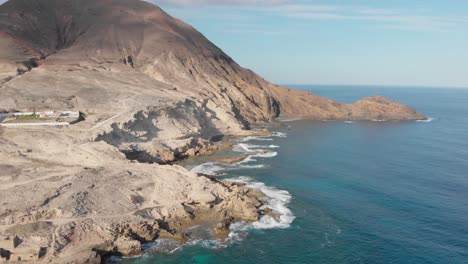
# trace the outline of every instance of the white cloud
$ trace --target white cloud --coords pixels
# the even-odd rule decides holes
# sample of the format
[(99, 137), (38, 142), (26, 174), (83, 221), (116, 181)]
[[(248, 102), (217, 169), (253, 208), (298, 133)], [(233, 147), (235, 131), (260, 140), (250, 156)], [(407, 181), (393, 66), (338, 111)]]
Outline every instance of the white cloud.
[(466, 18), (447, 17), (415, 13), (409, 13), (405, 11), (394, 9), (378, 9), (366, 7), (350, 6), (324, 6), (302, 5), (291, 5), (287, 5), (281, 8), (273, 8), (278, 15), (299, 19), (318, 20), (337, 20), (360, 21), (368, 21), (381, 24), (377, 26), (381, 28), (394, 29), (437, 31), (446, 30), (455, 26), (460, 23), (466, 23)]
[[(244, 21), (255, 20), (255, 14), (249, 11), (257, 12), (257, 14), (267, 14), (271, 16), (285, 17), (300, 20), (313, 20), (356, 21), (367, 21), (370, 27), (376, 27), (384, 29), (394, 29), (428, 31), (446, 31), (456, 27), (458, 25), (467, 23), (467, 18), (459, 17), (451, 17), (434, 15), (438, 10), (432, 10), (432, 12), (417, 10), (407, 11), (407, 10), (387, 8), (376, 8), (372, 6), (362, 6), (342, 4), (315, 4), (310, 2), (298, 0), (147, 0), (159, 4), (176, 8), (194, 8), (198, 7), (209, 8), (215, 8), (228, 5), (230, 9), (236, 12), (227, 12), (226, 17), (222, 16), (216, 20), (229, 20), (228, 14), (242, 15)], [(202, 12), (206, 19), (209, 19), (220, 15), (221, 9), (216, 12)]]
[(249, 5), (258, 6), (271, 6), (295, 2), (297, 2), (293, 0), (147, 0), (153, 2), (157, 4), (162, 4), (167, 6), (186, 7), (190, 7), (209, 6), (207, 5), (214, 6), (232, 6), (241, 5), (245, 6)]
[(287, 34), (286, 32), (282, 31), (276, 31), (261, 29), (227, 29), (223, 31), (226, 32), (231, 33), (248, 34), (252, 34), (271, 35), (283, 35)]

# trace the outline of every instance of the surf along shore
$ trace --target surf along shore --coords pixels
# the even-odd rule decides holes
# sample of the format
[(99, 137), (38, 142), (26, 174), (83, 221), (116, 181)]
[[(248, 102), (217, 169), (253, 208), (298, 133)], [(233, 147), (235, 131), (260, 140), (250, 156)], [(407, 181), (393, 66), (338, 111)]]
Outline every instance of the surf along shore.
[[(271, 140), (267, 131), (248, 131), (241, 137), (236, 137), (235, 141), (221, 140), (214, 143), (189, 140), (188, 147), (182, 151), (193, 155), (176, 155), (176, 160), (167, 165), (146, 161), (132, 160), (126, 152), (99, 139), (108, 132), (102, 132), (96, 136), (97, 141), (90, 142), (87, 138), (82, 141), (76, 139), (89, 124), (85, 123), (66, 128), (66, 134), (60, 129), (2, 129), (0, 140), (4, 147), (0, 151), (0, 158), (9, 161), (9, 165), (2, 165), (0, 198), (3, 203), (0, 220), (0, 240), (19, 236), (23, 242), (16, 248), (9, 249), (10, 259), (14, 259), (16, 252), (42, 251), (42, 255), (32, 254), (32, 258), (39, 263), (105, 263), (114, 256), (138, 256), (153, 243), (168, 243), (179, 247), (184, 244), (200, 241), (209, 241), (220, 246), (226, 245), (237, 236), (235, 230), (244, 230), (264, 222), (278, 222), (282, 212), (274, 212), (269, 204), (274, 198), (269, 194), (276, 189), (243, 178), (230, 180), (218, 179), (212, 173), (191, 171), (177, 164), (188, 157), (203, 156), (214, 152), (243, 146), (242, 155), (246, 157), (230, 165), (251, 166), (250, 162), (257, 156), (272, 157), (277, 154), (266, 150), (249, 149), (246, 142), (255, 138)], [(52, 141), (61, 147), (51, 145)]]
[(232, 137), (224, 140), (220, 145), (232, 147), (224, 148), (204, 156), (196, 157), (185, 160), (180, 164), (195, 173), (217, 180), (246, 187), (254, 191), (259, 202), (259, 218), (254, 221), (233, 221), (227, 226), (226, 231), (220, 236), (215, 233), (205, 224), (201, 223), (186, 230), (191, 236), (182, 243), (177, 243), (173, 240), (164, 239), (148, 244), (147, 254), (174, 253), (185, 245), (192, 245), (197, 244), (209, 248), (223, 248), (228, 246), (232, 243), (241, 241), (251, 229), (261, 229), (288, 228), (295, 218), (293, 213), (287, 207), (292, 197), (290, 193), (254, 180), (248, 176), (226, 176), (226, 174), (235, 175), (235, 171), (239, 169), (261, 169), (267, 167), (261, 162), (266, 159), (273, 158), (278, 154), (279, 146), (273, 145), (275, 141), (285, 138), (288, 134), (280, 132), (264, 132), (255, 133), (251, 136), (241, 137)]

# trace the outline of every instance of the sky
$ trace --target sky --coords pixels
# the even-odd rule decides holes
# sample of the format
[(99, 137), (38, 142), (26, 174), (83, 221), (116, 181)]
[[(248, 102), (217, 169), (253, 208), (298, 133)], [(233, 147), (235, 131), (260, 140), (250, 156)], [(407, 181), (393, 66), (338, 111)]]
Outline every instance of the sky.
[(403, 85), (439, 87), (468, 87), (468, 1), (462, 0), (283, 0), (149, 0), (159, 5), (170, 14), (192, 25), (206, 36), (240, 64), (258, 73), (268, 80), (280, 84), (336, 84)]
[(251, 69), (270, 81), (280, 84), (315, 84), (402, 85), (440, 87), (468, 87), (468, 0), (463, 0), (146, 0), (161, 6), (166, 12), (189, 23), (222, 49), (242, 66)]

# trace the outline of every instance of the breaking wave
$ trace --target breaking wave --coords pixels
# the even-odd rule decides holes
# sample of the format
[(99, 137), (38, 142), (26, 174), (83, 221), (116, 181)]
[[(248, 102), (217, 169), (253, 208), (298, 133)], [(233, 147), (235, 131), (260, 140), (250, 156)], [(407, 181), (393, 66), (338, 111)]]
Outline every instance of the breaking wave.
[(272, 135), (272, 136), (281, 138), (285, 138), (287, 137), (287, 133), (281, 132), (274, 132)]
[[(240, 176), (242, 177), (231, 178), (226, 180), (233, 182), (242, 183), (247, 187), (261, 191), (266, 196), (258, 198), (263, 201), (263, 206), (259, 208), (265, 213), (255, 222), (237, 222), (230, 225), (230, 233), (225, 241), (215, 239), (210, 232), (211, 229), (206, 229), (202, 226), (196, 226), (186, 229), (193, 235), (192, 239), (182, 244), (178, 241), (167, 239), (159, 239), (153, 243), (149, 243), (144, 246), (144, 251), (143, 258), (161, 254), (172, 254), (187, 246), (200, 246), (205, 248), (216, 249), (226, 248), (233, 243), (243, 240), (248, 234), (249, 230), (256, 229), (266, 230), (264, 229), (288, 228), (295, 218), (288, 206), (293, 196), (288, 191), (278, 189), (261, 182), (255, 181), (252, 177)], [(245, 143), (251, 141), (274, 141), (273, 137), (285, 138), (288, 134), (276, 132), (269, 136), (249, 137), (242, 139), (238, 144), (233, 147), (233, 151), (245, 153), (249, 155), (242, 161), (234, 164), (225, 164), (217, 162), (210, 162), (199, 165), (191, 169), (192, 172), (202, 174), (213, 176), (218, 176), (223, 174), (227, 171), (239, 168), (246, 169), (258, 169), (266, 167), (266, 165), (253, 163), (260, 158), (271, 158), (277, 156), (278, 152), (270, 151), (273, 149), (279, 149), (278, 145), (262, 145)], [(105, 263), (121, 263), (122, 259), (115, 257)]]
[[(284, 228), (288, 228), (295, 218), (291, 210), (287, 207), (293, 197), (289, 192), (272, 187), (260, 182), (255, 181), (249, 177), (240, 177), (228, 179), (229, 181), (243, 183), (249, 188), (261, 190), (260, 191), (266, 195), (263, 198), (264, 205), (259, 209), (263, 210), (268, 209), (272, 213), (263, 215), (258, 221), (251, 223), (240, 222), (231, 225), (231, 232), (228, 238), (234, 240), (241, 239), (243, 233), (251, 229), (263, 229)], [(256, 140), (263, 141), (272, 141), (274, 137), (281, 138), (287, 137), (287, 133), (275, 132), (270, 136), (250, 137), (244, 138), (240, 143), (234, 146), (233, 150), (239, 152), (250, 154), (243, 161), (236, 163), (237, 167), (250, 168), (262, 167), (265, 165), (254, 165), (258, 158), (271, 158), (277, 156), (279, 152), (271, 151), (280, 147), (272, 144), (268, 145), (260, 145), (245, 143)]]
[(273, 141), (273, 139), (267, 136), (249, 136), (247, 137), (242, 140), (243, 142), (256, 141)]
[(261, 210), (270, 209), (273, 215), (263, 215), (258, 221), (251, 223), (236, 223), (231, 227), (231, 231), (235, 232), (238, 231), (242, 231), (250, 228), (261, 229), (288, 228), (295, 218), (295, 217), (291, 210), (287, 207), (293, 196), (287, 191), (278, 189), (274, 187), (268, 186), (261, 182), (255, 182), (252, 178), (243, 176), (237, 178), (229, 179), (229, 181), (242, 183), (246, 184), (246, 187), (259, 190), (266, 195), (263, 199), (264, 205), (260, 208)]
[(247, 157), (242, 161), (241, 161), (237, 164), (243, 164), (257, 161), (256, 157), (257, 158), (271, 158), (276, 156), (279, 154), (276, 152), (261, 152), (254, 154)]
[(212, 162), (208, 162), (210, 163), (205, 163), (197, 166), (191, 169), (191, 172), (195, 172), (195, 173), (213, 176), (220, 175), (218, 174), (226, 169), (223, 167), (218, 163)]
[(436, 119), (434, 118), (428, 118), (425, 120), (416, 120), (416, 122), (426, 123), (430, 123), (434, 121)]
[(254, 145), (252, 145), (245, 143), (239, 143), (233, 147), (233, 150), (237, 152), (241, 152), (248, 153), (255, 152), (255, 151), (251, 149)]
[(242, 142), (257, 141), (271, 141), (275, 140), (271, 137), (287, 138), (287, 133), (281, 132), (274, 132), (270, 135), (266, 136), (249, 136), (242, 139)]
[(291, 122), (296, 121), (303, 120), (303, 118), (289, 118), (291, 119), (286, 119), (278, 120), (281, 122)]
[(278, 132), (273, 132), (270, 136), (266, 136), (248, 137), (243, 139), (237, 144), (233, 147), (233, 151), (242, 153), (249, 154), (245, 159), (233, 165), (234, 166), (238, 166), (242, 168), (262, 168), (266, 166), (262, 165), (244, 165), (247, 163), (256, 162), (258, 158), (271, 158), (277, 156), (278, 152), (270, 150), (280, 148), (278, 145), (274, 145), (272, 144), (268, 145), (264, 145), (245, 143), (247, 142), (256, 140), (265, 141), (273, 140), (273, 137), (285, 138), (287, 135), (286, 133)]
[(267, 167), (267, 165), (260, 164), (258, 165), (245, 165), (239, 164), (241, 165), (236, 166), (243, 169), (258, 169)]
[(259, 150), (268, 149), (272, 149), (279, 148), (279, 146), (275, 145), (257, 145), (245, 143), (240, 143), (236, 145), (233, 148), (234, 151), (239, 152), (250, 153), (255, 152)]

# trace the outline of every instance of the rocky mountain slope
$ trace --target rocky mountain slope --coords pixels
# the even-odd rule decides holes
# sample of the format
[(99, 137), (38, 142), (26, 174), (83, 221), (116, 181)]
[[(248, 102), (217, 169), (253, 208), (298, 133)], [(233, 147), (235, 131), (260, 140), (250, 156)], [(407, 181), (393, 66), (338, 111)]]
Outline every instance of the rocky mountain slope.
[[(192, 94), (199, 98), (215, 99), (215, 103), (231, 112), (237, 119), (245, 124), (270, 120), (281, 115), (298, 115), (319, 119), (373, 119), (372, 115), (363, 104), (344, 105), (305, 93), (298, 93), (272, 85), (251, 71), (242, 68), (221, 50), (190, 26), (170, 16), (154, 5), (138, 0), (46, 0), (12, 0), (1, 6), (0, 30), (2, 35), (0, 45), (2, 49), (1, 59), (11, 66), (11, 75), (5, 78), (13, 78), (18, 71), (14, 64), (22, 63), (26, 69), (39, 65), (43, 68), (53, 70), (53, 67), (65, 67), (69, 70), (87, 68), (82, 64), (100, 65), (105, 64), (109, 68), (116, 64), (125, 62), (138, 73), (142, 73), (153, 79)], [(381, 113), (383, 119), (419, 119), (423, 117), (416, 112), (386, 100), (371, 100), (377, 108), (382, 106)], [(287, 92), (292, 96), (283, 96)], [(20, 104), (16, 108), (26, 107)], [(25, 75), (26, 79), (33, 78)], [(334, 112), (329, 115), (326, 111)]]
[[(424, 119), (422, 115), (404, 105), (379, 97), (366, 98), (353, 104), (343, 104), (304, 92), (287, 89), (269, 83), (251, 71), (242, 68), (221, 50), (190, 26), (170, 16), (154, 5), (138, 0), (12, 0), (0, 6), (0, 48), (0, 77), (3, 83), (1, 87), (0, 110), (42, 110), (69, 109), (94, 113), (97, 121), (117, 114), (126, 116), (113, 124), (113, 129), (108, 125), (100, 127), (99, 133), (117, 135), (115, 131), (122, 131), (134, 135), (138, 131), (130, 131), (123, 122), (132, 120), (131, 115), (144, 112), (156, 117), (157, 108), (175, 108), (187, 99), (198, 105), (195, 110), (202, 121), (199, 135), (206, 140), (217, 134), (241, 134), (252, 124), (271, 121), (278, 116), (303, 117), (322, 120), (401, 120)], [(121, 132), (116, 140), (107, 136), (99, 137), (127, 152), (132, 149), (141, 153), (145, 160), (171, 162), (171, 158), (161, 159), (160, 155), (154, 155), (155, 140), (175, 139), (158, 136), (143, 140), (148, 144), (135, 144), (135, 137), (123, 137)], [(166, 148), (169, 152), (181, 147), (180, 143)], [(192, 131), (182, 129), (181, 133), (197, 135)]]
[(170, 16), (154, 5), (138, 0), (10, 0), (0, 6), (0, 112), (67, 110), (82, 111), (88, 115), (87, 121), (65, 128), (0, 128), (0, 202), (0, 235), (19, 235), (31, 243), (48, 249), (41, 262), (71, 263), (98, 262), (108, 252), (127, 255), (136, 254), (141, 250), (141, 243), (160, 237), (184, 238), (186, 227), (202, 222), (207, 223), (217, 232), (224, 233), (231, 222), (242, 220), (253, 221), (261, 217), (259, 193), (240, 186), (199, 176), (173, 164), (182, 159), (203, 154), (220, 148), (216, 142), (228, 135), (239, 136), (265, 132), (248, 130), (255, 124), (270, 122), (279, 117), (302, 117), (321, 120), (411, 120), (425, 118), (409, 107), (381, 97), (369, 97), (352, 104), (343, 104), (304, 92), (287, 89), (270, 83), (249, 70), (244, 69), (192, 27)]

